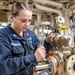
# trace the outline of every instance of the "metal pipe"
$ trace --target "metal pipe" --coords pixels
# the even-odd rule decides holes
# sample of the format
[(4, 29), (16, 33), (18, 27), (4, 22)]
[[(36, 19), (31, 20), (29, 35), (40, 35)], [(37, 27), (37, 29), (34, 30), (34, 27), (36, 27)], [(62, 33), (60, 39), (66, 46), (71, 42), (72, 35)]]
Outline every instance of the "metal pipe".
[(47, 65), (39, 65), (35, 67), (37, 69), (35, 70), (40, 70), (50, 68), (50, 64), (45, 64)]
[(40, 10), (48, 12), (52, 12), (56, 13), (60, 16), (62, 16), (62, 13), (58, 10), (47, 7), (40, 5), (36, 3), (34, 3), (35, 7)]
[(62, 8), (63, 4), (53, 1), (43, 0), (44, 1), (40, 0), (32, 0), (35, 2), (42, 3), (40, 4), (45, 4), (53, 6)]

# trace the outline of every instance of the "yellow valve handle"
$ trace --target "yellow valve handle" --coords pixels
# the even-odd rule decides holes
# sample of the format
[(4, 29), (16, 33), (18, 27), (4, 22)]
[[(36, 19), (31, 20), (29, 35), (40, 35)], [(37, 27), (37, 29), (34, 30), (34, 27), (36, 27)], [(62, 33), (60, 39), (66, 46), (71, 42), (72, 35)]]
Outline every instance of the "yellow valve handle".
[(69, 27), (70, 26), (58, 26), (57, 30), (67, 30)]

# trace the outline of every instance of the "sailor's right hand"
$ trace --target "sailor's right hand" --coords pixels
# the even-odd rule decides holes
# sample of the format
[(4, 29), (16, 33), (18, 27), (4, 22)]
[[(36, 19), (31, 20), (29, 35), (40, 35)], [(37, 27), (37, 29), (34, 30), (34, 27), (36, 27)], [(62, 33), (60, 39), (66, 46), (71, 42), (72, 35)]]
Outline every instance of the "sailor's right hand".
[(38, 62), (42, 60), (43, 59), (45, 59), (46, 55), (46, 50), (44, 46), (40, 45), (39, 45), (36, 50), (34, 56), (35, 54), (36, 61)]

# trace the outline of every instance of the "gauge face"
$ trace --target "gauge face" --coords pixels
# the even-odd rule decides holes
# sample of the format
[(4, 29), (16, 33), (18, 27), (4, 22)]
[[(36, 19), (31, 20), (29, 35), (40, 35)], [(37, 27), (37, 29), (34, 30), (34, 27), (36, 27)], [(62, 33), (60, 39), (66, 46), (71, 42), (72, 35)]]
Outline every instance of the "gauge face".
[(68, 60), (67, 63), (66, 68), (68, 75), (75, 75), (75, 55), (71, 55)]

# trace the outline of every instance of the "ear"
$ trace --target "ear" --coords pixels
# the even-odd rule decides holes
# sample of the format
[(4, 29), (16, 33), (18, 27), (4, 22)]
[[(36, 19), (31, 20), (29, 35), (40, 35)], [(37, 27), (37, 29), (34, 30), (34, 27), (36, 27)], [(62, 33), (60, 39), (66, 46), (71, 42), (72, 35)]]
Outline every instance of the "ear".
[(13, 19), (13, 15), (12, 14), (8, 14), (8, 19)]
[(7, 14), (8, 18), (8, 21), (11, 25), (13, 17), (12, 14), (9, 13)]

